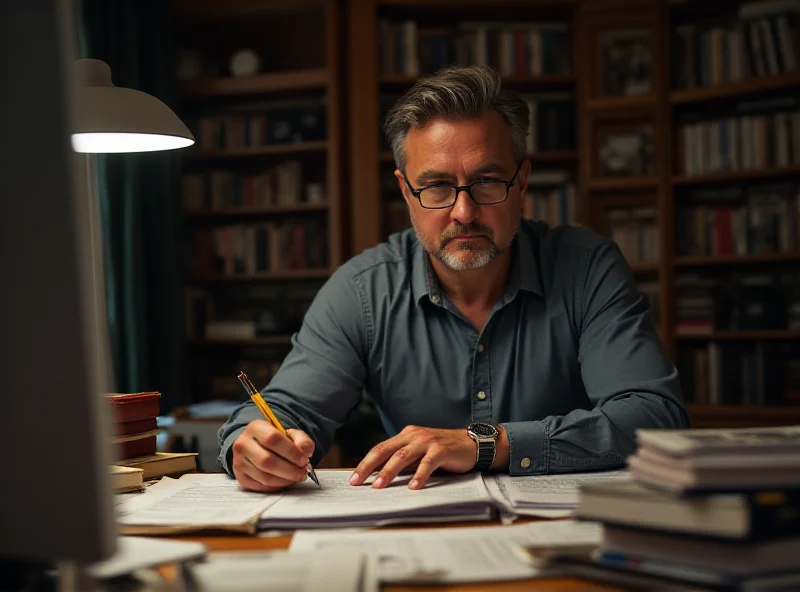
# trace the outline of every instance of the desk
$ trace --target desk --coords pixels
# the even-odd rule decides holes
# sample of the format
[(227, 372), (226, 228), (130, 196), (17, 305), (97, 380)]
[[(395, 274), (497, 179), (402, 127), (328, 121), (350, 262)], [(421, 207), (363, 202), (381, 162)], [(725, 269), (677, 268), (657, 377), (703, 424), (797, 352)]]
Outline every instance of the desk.
[[(385, 585), (380, 588), (384, 592), (479, 592), (535, 592), (539, 591), (566, 592), (625, 592), (622, 588), (612, 587), (574, 578), (552, 578), (548, 579), (537, 579), (502, 582), (487, 582), (472, 584), (435, 585), (431, 586), (421, 585), (409, 586)], [(274, 537), (234, 536), (176, 537), (181, 539), (202, 542), (212, 551), (250, 551), (287, 549), (291, 540), (291, 535)], [(447, 524), (439, 527), (460, 527), (498, 525), (498, 522), (480, 522), (476, 523)], [(415, 527), (401, 527), (387, 527), (386, 530)], [(416, 527), (417, 528), (437, 528), (437, 526)], [(174, 571), (170, 573), (166, 571), (165, 575), (174, 575)]]

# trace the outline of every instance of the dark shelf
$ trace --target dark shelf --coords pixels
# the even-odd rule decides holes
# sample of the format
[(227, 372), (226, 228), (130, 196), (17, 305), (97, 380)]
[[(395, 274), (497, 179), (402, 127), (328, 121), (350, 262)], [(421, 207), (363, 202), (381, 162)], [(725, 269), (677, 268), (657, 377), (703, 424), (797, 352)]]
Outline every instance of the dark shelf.
[(328, 142), (324, 141), (302, 142), (291, 144), (281, 144), (220, 150), (210, 151), (203, 151), (187, 152), (182, 156), (187, 159), (198, 158), (202, 158), (206, 159), (215, 158), (228, 158), (277, 155), (292, 154), (325, 151), (328, 147)]
[(674, 266), (690, 266), (695, 267), (706, 266), (729, 265), (756, 263), (789, 262), (800, 261), (800, 252), (794, 253), (768, 253), (749, 255), (731, 255), (709, 256), (685, 257), (676, 257), (674, 260)]
[(229, 96), (300, 90), (321, 89), (325, 88), (329, 81), (328, 71), (324, 69), (316, 69), (288, 72), (259, 74), (245, 77), (227, 77), (200, 79), (184, 82), (179, 85), (179, 93), (182, 98), (187, 99), (205, 98), (219, 96)]
[(215, 339), (195, 338), (187, 340), (188, 344), (194, 346), (206, 346), (215, 347), (219, 346), (238, 347), (254, 346), (275, 345), (291, 345), (291, 335), (275, 335), (269, 336), (258, 337), (251, 339)]
[(259, 217), (271, 215), (318, 212), (322, 212), (327, 211), (329, 206), (324, 203), (319, 204), (305, 203), (291, 205), (271, 206), (262, 208), (236, 207), (213, 209), (206, 209), (184, 210), (187, 217), (201, 219), (226, 218), (233, 217)]
[(330, 276), (331, 270), (327, 268), (320, 269), (310, 269), (286, 270), (267, 272), (262, 272), (251, 274), (223, 275), (193, 276), (190, 281), (198, 283), (208, 283), (226, 282), (233, 283), (256, 282), (275, 280), (299, 280), (324, 279)]
[(754, 169), (731, 172), (726, 172), (711, 174), (688, 176), (672, 176), (672, 184), (675, 186), (682, 186), (701, 185), (723, 183), (733, 183), (739, 181), (744, 181), (791, 176), (796, 175), (800, 176), (800, 166), (790, 166), (765, 169)]
[(676, 332), (676, 338), (679, 340), (704, 341), (771, 341), (794, 340), (800, 340), (800, 330), (764, 330), (760, 331), (716, 331), (706, 334), (681, 334)]
[(737, 97), (741, 95), (753, 94), (783, 89), (795, 86), (800, 86), (800, 70), (782, 74), (760, 77), (717, 85), (691, 89), (671, 91), (670, 102), (674, 105), (683, 105), (728, 98)]

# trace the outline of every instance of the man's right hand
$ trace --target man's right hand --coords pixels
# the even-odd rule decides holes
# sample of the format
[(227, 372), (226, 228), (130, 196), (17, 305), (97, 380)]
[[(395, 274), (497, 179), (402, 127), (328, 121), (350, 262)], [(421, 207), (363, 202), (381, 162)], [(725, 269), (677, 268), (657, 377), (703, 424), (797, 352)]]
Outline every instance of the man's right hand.
[(248, 424), (245, 430), (235, 441), (232, 446), (233, 454), (233, 471), (240, 485), (245, 489), (262, 492), (273, 492), (286, 488), (303, 481), (307, 478), (306, 467), (314, 450), (314, 442), (303, 431), (288, 429), (288, 437), (280, 432), (269, 421), (257, 420)]

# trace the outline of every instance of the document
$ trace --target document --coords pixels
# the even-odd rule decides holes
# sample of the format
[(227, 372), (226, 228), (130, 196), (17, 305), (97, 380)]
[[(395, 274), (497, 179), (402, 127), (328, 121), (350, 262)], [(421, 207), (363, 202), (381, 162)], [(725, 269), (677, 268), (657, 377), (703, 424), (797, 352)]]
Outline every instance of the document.
[(374, 556), (349, 549), (328, 548), (317, 551), (291, 553), (284, 551), (262, 552), (222, 552), (209, 554), (206, 561), (185, 566), (184, 575), (192, 590), (214, 592), (315, 592), (321, 590), (328, 592), (378, 592), (379, 582)]
[(263, 529), (290, 528), (321, 528), (371, 526), (409, 522), (488, 520), (495, 505), (479, 473), (457, 475), (433, 476), (422, 490), (408, 490), (408, 482), (413, 475), (400, 476), (384, 489), (371, 489), (371, 478), (363, 485), (355, 487), (348, 483), (351, 470), (318, 471), (321, 489), (308, 480), (287, 491), (284, 496), (262, 513), (259, 527)]
[(423, 530), (396, 530), (344, 533), (333, 531), (303, 531), (295, 534), (290, 545), (290, 552), (314, 552), (332, 548), (371, 553), (377, 560), (379, 578), (381, 582), (399, 584), (419, 583), (440, 584), (524, 579), (541, 575), (541, 571), (523, 558), (520, 548), (533, 546), (575, 544), (600, 544), (602, 536), (601, 528), (598, 524), (573, 521), (558, 521), (509, 526), (496, 526)]
[(204, 544), (196, 542), (165, 540), (149, 537), (120, 536), (117, 540), (117, 550), (110, 558), (90, 565), (87, 570), (91, 576), (101, 579), (108, 579), (128, 574), (139, 569), (155, 567), (169, 563), (181, 562), (199, 558), (204, 556), (208, 550)]
[(258, 518), (264, 510), (277, 501), (283, 494), (266, 494), (242, 490), (236, 481), (225, 474), (188, 474), (179, 479), (165, 478), (148, 488), (145, 492), (116, 505), (117, 521), (123, 534), (157, 534), (187, 532), (202, 530), (222, 530), (254, 532), (257, 526)]
[(547, 517), (558, 517), (572, 514), (578, 503), (580, 486), (589, 483), (620, 481), (628, 481), (632, 478), (627, 471), (604, 471), (567, 474), (528, 476), (523, 477), (504, 475), (486, 476), (487, 487), (498, 502), (514, 515), (531, 515)]

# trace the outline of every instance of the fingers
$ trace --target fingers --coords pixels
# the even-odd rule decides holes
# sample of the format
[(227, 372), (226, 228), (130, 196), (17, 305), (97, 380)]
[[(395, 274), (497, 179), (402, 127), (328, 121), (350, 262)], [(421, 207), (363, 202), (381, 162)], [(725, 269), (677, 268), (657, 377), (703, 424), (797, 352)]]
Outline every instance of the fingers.
[(406, 467), (411, 463), (417, 461), (425, 452), (424, 448), (411, 444), (401, 448), (394, 453), (384, 465), (372, 485), (375, 490), (386, 486)]
[(234, 467), (234, 473), (240, 486), (244, 489), (253, 491), (269, 493), (278, 491), (294, 485), (294, 483), (276, 478), (268, 479), (268, 483), (263, 483), (257, 480), (246, 473)]
[[(273, 491), (287, 487), (303, 481), (307, 478), (305, 467), (307, 463), (307, 457), (297, 449), (290, 439), (276, 430), (270, 423), (260, 421), (251, 423), (232, 445), (233, 455), (232, 469), (235, 476), (243, 487), (259, 491)], [(290, 454), (287, 450), (294, 451), (294, 457), (302, 463), (300, 466), (286, 459), (282, 454)]]
[(305, 463), (302, 468), (289, 462), (280, 456), (269, 450), (265, 450), (259, 446), (256, 442), (253, 442), (253, 446), (249, 447), (242, 458), (250, 463), (257, 470), (267, 475), (295, 483), (303, 481), (306, 477)]
[(309, 456), (302, 452), (289, 437), (283, 434), (268, 422), (264, 421), (257, 421), (250, 424), (244, 433), (248, 433), (263, 449), (278, 455), (287, 461), (299, 467), (305, 467), (309, 460)]
[(385, 463), (395, 452), (406, 444), (405, 439), (402, 434), (396, 436), (378, 444), (369, 451), (356, 468), (349, 480), (350, 485), (356, 486), (363, 484), (364, 480), (372, 474), (377, 468)]
[(313, 455), (315, 448), (315, 443), (306, 433), (300, 430), (290, 429), (287, 432), (289, 437), (297, 448), (299, 448), (304, 455), (309, 458)]
[(431, 449), (420, 461), (414, 476), (409, 483), (409, 489), (415, 490), (423, 488), (433, 472), (440, 467), (442, 462), (441, 455), (437, 453), (434, 449)]

